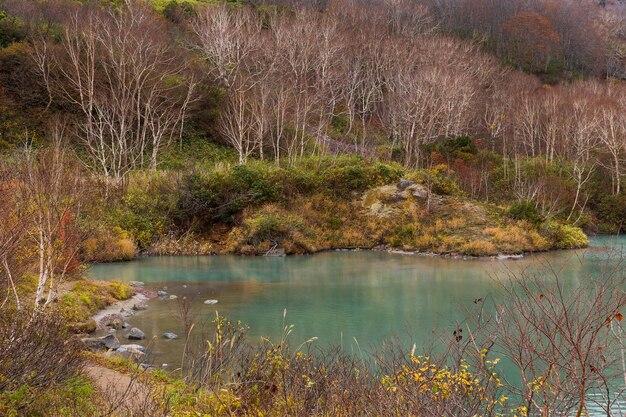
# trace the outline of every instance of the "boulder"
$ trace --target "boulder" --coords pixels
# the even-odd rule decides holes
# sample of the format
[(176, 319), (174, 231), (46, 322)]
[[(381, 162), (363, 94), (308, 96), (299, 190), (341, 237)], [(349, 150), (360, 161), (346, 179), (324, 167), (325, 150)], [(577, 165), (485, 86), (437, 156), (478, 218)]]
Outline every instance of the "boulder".
[(106, 345), (104, 340), (101, 338), (82, 338), (81, 341), (87, 349), (91, 350), (92, 351), (101, 351), (106, 349)]
[(162, 297), (167, 297), (168, 295), (169, 294), (165, 291), (164, 291), (161, 290), (157, 292), (157, 296)]
[(145, 304), (136, 304), (132, 306), (133, 310), (138, 311), (146, 310), (147, 309), (147, 305)]
[(397, 188), (401, 191), (403, 191), (410, 186), (414, 184), (415, 184), (415, 182), (410, 180), (404, 179), (400, 179), (399, 184), (398, 182)]
[(129, 284), (132, 287), (138, 287), (143, 288), (145, 284), (143, 282), (139, 281), (130, 281)]
[(179, 297), (175, 295), (174, 295), (170, 295), (168, 298), (171, 300), (175, 300)]
[(132, 340), (141, 340), (145, 338), (145, 334), (144, 332), (137, 328), (131, 328), (131, 329), (127, 335), (127, 339)]
[(124, 329), (130, 328), (132, 326), (127, 322), (123, 322), (122, 327)]
[(179, 338), (177, 337), (179, 336), (174, 333), (170, 332), (166, 332), (161, 336), (165, 339), (169, 339), (170, 340), (175, 339)]
[(422, 199), (426, 199), (428, 196), (428, 191), (426, 187), (422, 185), (418, 184), (411, 184), (407, 189), (407, 191), (411, 193), (415, 198)]
[(143, 354), (145, 351), (145, 347), (138, 344), (126, 344), (124, 345), (120, 345), (117, 350), (117, 352), (123, 353), (124, 352), (131, 352), (133, 351), (138, 352)]
[(123, 357), (123, 358), (136, 361), (141, 361), (145, 354), (145, 349), (143, 346), (134, 344), (130, 344), (126, 345), (122, 345), (113, 353), (117, 356)]
[(209, 300), (205, 300), (204, 303), (206, 305), (213, 305), (218, 303), (218, 300), (212, 299), (207, 299)]
[(108, 324), (109, 327), (116, 330), (121, 330), (123, 327), (123, 320), (120, 318), (113, 318)]
[(119, 348), (120, 347), (120, 343), (118, 339), (112, 334), (110, 334), (99, 339), (103, 341), (104, 345), (107, 349), (115, 350)]

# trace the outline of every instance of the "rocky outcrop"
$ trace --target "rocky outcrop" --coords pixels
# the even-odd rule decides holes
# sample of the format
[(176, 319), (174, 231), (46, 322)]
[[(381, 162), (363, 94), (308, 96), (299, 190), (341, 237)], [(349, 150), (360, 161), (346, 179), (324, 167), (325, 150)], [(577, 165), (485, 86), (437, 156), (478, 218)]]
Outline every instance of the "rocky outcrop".
[(427, 188), (412, 181), (403, 179), (396, 185), (387, 185), (375, 188), (368, 191), (363, 195), (362, 202), (363, 206), (369, 211), (369, 214), (380, 218), (389, 218), (397, 216), (404, 212), (412, 206), (416, 204), (416, 200), (421, 200), (424, 204), (429, 196)]

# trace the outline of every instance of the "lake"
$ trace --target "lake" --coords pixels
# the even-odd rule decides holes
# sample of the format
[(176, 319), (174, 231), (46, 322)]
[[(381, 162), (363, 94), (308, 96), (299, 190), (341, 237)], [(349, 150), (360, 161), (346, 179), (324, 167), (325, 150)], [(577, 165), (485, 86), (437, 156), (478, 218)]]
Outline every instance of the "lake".
[[(283, 328), (283, 313), (287, 311), (285, 324), (295, 325), (290, 341), (297, 345), (315, 336), (319, 345), (342, 345), (345, 350), (360, 353), (396, 334), (410, 346), (409, 333), (418, 344), (429, 341), (434, 331), (440, 331), (457, 320), (462, 320), (475, 299), (491, 296), (497, 300), (499, 287), (497, 280), (509, 272), (532, 271), (544, 274), (548, 267), (561, 270), (568, 283), (575, 284), (591, 274), (598, 274), (607, 266), (608, 249), (621, 251), (626, 243), (625, 237), (604, 236), (590, 238), (590, 249), (553, 252), (526, 256), (520, 259), (459, 259), (368, 251), (328, 252), (309, 256), (275, 257), (199, 256), (189, 257), (147, 257), (130, 262), (93, 265), (89, 275), (95, 279), (145, 282), (147, 288), (155, 291), (165, 289), (168, 293), (190, 299), (196, 323), (207, 322), (214, 318), (216, 311), (234, 321), (240, 320), (250, 327), (250, 338), (265, 336), (278, 341)], [(158, 298), (150, 301), (148, 309), (129, 318), (129, 322), (145, 332), (159, 361), (178, 363), (182, 349), (183, 340), (165, 340), (160, 337), (165, 332), (184, 333), (177, 301)], [(206, 299), (219, 300), (216, 305), (204, 305)]]

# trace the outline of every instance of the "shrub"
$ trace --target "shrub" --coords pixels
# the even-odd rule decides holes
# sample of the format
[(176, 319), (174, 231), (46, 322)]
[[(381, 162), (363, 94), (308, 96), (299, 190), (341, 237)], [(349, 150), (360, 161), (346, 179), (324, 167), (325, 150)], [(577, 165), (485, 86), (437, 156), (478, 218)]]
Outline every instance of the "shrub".
[(456, 182), (449, 174), (450, 172), (448, 168), (444, 165), (438, 165), (433, 168), (419, 170), (411, 172), (407, 175), (407, 179), (413, 180), (430, 188), (434, 193), (442, 195), (460, 195), (461, 191)]
[(580, 228), (566, 224), (562, 224), (555, 222), (550, 222), (547, 228), (548, 234), (553, 242), (554, 247), (560, 249), (573, 249), (585, 247), (589, 244), (588, 238)]
[(172, 176), (162, 172), (156, 173), (143, 173), (139, 172), (131, 176), (128, 189), (121, 201), (112, 211), (109, 217), (109, 223), (118, 226), (130, 234), (129, 238), (135, 242), (141, 250), (150, 246), (152, 242), (172, 228), (172, 220), (178, 204), (178, 196)]
[(288, 253), (302, 253), (315, 251), (314, 242), (315, 233), (305, 224), (303, 219), (296, 215), (287, 213), (272, 205), (268, 205), (250, 217), (246, 219), (242, 226), (233, 229), (229, 236), (227, 244), (229, 250), (240, 253), (257, 254), (263, 254), (274, 247), (284, 247)]
[[(62, 317), (54, 314), (42, 314), (34, 316), (4, 311), (0, 318), (0, 414), (7, 415), (5, 406), (28, 406), (27, 398), (32, 401), (34, 389), (43, 392), (62, 383), (68, 378), (73, 376), (79, 371), (82, 359), (77, 353), (77, 344), (69, 338)], [(27, 413), (21, 415), (34, 415)]]
[(626, 194), (620, 194), (618, 195), (608, 195), (603, 197), (598, 205), (597, 212), (598, 218), (603, 224), (603, 229), (615, 232), (619, 232), (625, 230), (626, 226)]
[(194, 172), (183, 177), (178, 208), (179, 222), (206, 232), (212, 224), (219, 222), (233, 223), (235, 216), (247, 208), (257, 207), (263, 204), (283, 202), (298, 195), (306, 195), (323, 194), (341, 199), (350, 198), (353, 192), (359, 192), (381, 185), (395, 182), (401, 178), (403, 172), (401, 168), (393, 164), (372, 163), (355, 156), (343, 156), (336, 158), (325, 158), (313, 157), (307, 158), (290, 167), (279, 167), (271, 163), (260, 161), (251, 162), (245, 165), (217, 168), (203, 172)]
[(536, 225), (541, 223), (545, 220), (540, 216), (535, 206), (532, 202), (525, 200), (521, 200), (513, 203), (509, 209), (508, 213), (510, 217), (516, 220), (523, 220)]
[(137, 247), (127, 232), (118, 227), (112, 229), (98, 230), (92, 232), (92, 236), (86, 239), (83, 243), (79, 253), (82, 261), (93, 263), (105, 262), (124, 261), (132, 260), (136, 255), (137, 251)]
[(494, 244), (488, 241), (484, 240), (474, 240), (467, 243), (463, 245), (461, 249), (462, 253), (472, 256), (488, 256), (497, 254), (497, 250)]
[(541, 236), (531, 227), (527, 224), (521, 222), (516, 225), (512, 225), (505, 227), (491, 227), (484, 230), (484, 235), (490, 237), (490, 241), (496, 246), (496, 250), (500, 253), (511, 254), (518, 254), (524, 252), (530, 252), (548, 250), (550, 245), (547, 240)]
[(277, 200), (281, 195), (281, 184), (274, 181), (268, 180), (273, 176), (281, 177), (274, 172), (279, 168), (260, 162), (223, 169), (217, 169), (204, 173), (197, 172), (184, 176), (179, 201), (179, 221), (188, 223), (204, 231), (212, 224), (216, 222), (232, 223), (234, 216), (246, 207), (250, 207)]

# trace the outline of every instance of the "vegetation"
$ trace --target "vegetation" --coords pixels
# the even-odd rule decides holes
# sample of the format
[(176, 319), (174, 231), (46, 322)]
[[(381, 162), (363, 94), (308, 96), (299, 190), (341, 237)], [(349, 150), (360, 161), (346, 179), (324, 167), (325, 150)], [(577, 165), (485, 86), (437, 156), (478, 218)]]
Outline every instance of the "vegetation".
[[(102, 285), (81, 280), (85, 263), (133, 259), (139, 253), (170, 254), (236, 253), (244, 255), (301, 254), (339, 248), (397, 249), (450, 255), (485, 256), (585, 247), (588, 232), (621, 233), (626, 227), (626, 191), (623, 185), (626, 158), (625, 9), (621, 2), (447, 0), (284, 2), (189, 0), (126, 0), (72, 1), (0, 0), (0, 351), (0, 415), (114, 415), (104, 392), (85, 379), (82, 359), (67, 331), (89, 330), (84, 321), (105, 304), (131, 296), (129, 287), (116, 283)], [(244, 328), (218, 318), (213, 338), (201, 355), (189, 355), (179, 379), (120, 361), (113, 366), (161, 392), (149, 396), (163, 415), (584, 415), (592, 391), (601, 391), (607, 415), (615, 398), (607, 384), (609, 372), (620, 368), (614, 346), (622, 346), (623, 288), (606, 280), (567, 294), (526, 276), (521, 293), (507, 287), (507, 301), (489, 321), (480, 313), (468, 338), (456, 327), (443, 355), (417, 355), (392, 344), (363, 363), (334, 350), (314, 354), (307, 343), (294, 350), (284, 341), (251, 346), (244, 343)], [(497, 378), (495, 347), (520, 370), (525, 385), (513, 389)]]
[(131, 287), (127, 284), (118, 282), (100, 282), (81, 280), (70, 284), (72, 285), (65, 293), (61, 295), (56, 306), (57, 313), (71, 324), (78, 324), (86, 322), (93, 315), (107, 306), (117, 301), (130, 298), (133, 294)]

